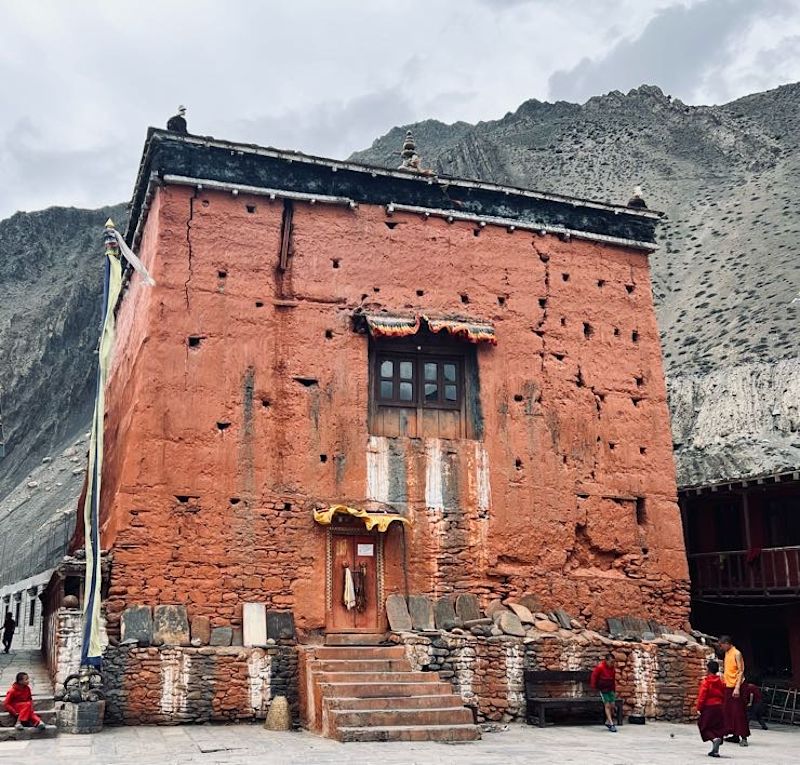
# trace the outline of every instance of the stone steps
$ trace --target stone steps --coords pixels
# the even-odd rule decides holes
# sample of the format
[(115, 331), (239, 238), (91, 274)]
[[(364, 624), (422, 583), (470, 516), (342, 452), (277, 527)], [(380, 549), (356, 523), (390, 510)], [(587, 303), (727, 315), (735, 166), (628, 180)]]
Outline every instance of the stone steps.
[(325, 735), (343, 742), (356, 741), (471, 741), (480, 738), (479, 729), (473, 723), (473, 714), (453, 692), (451, 684), (439, 678), (438, 673), (412, 670), (403, 646), (357, 646), (345, 644), (338, 647), (328, 645), (317, 649), (307, 665), (316, 711), (312, 719)]
[(381, 646), (386, 640), (386, 633), (328, 633), (325, 637), (325, 645), (334, 647), (345, 646)]
[(440, 709), (444, 708), (459, 709), (465, 708), (460, 697), (452, 693), (435, 695), (421, 695), (402, 697), (378, 697), (356, 698), (340, 697), (323, 699), (323, 704), (327, 710), (347, 710), (351, 711), (364, 710), (389, 710), (420, 709), (431, 708)]
[[(42, 710), (38, 709), (34, 702), (34, 708), (38, 716), (47, 724), (56, 724), (56, 710), (52, 708)], [(0, 712), (0, 727), (13, 727), (16, 721), (16, 718), (5, 712)]]
[(393, 708), (381, 710), (367, 709), (358, 710), (348, 709), (338, 709), (330, 711), (331, 719), (335, 728), (386, 727), (430, 726), (463, 724), (468, 725), (474, 723), (472, 711), (462, 706), (457, 708), (452, 706), (441, 708), (411, 708), (401, 709)]
[(438, 682), (438, 676), (433, 676), (431, 672), (405, 670), (403, 671), (387, 671), (371, 672), (355, 671), (317, 672), (316, 676), (319, 682), (325, 684), (357, 684), (406, 683), (419, 683)]
[(323, 646), (317, 647), (314, 652), (316, 660), (377, 660), (406, 659), (405, 648), (401, 645), (393, 645), (395, 646), (377, 647), (345, 647)]
[(329, 659), (313, 661), (310, 665), (314, 672), (400, 672), (411, 672), (411, 664), (406, 658), (399, 658), (393, 659), (336, 660)]
[(413, 741), (430, 741), (461, 742), (474, 741), (480, 739), (480, 734), (476, 726), (463, 724), (461, 725), (382, 726), (358, 727), (345, 727), (337, 730), (335, 738), (342, 742)]
[(38, 738), (53, 738), (57, 736), (57, 727), (51, 724), (41, 731), (33, 727), (18, 730), (13, 727), (6, 727), (0, 728), (0, 742), (19, 740), (30, 740)]
[(353, 683), (318, 683), (324, 697), (347, 696), (355, 696), (360, 698), (397, 696), (402, 697), (409, 697), (419, 695), (443, 694), (453, 690), (448, 682), (428, 682), (409, 683), (397, 682)]

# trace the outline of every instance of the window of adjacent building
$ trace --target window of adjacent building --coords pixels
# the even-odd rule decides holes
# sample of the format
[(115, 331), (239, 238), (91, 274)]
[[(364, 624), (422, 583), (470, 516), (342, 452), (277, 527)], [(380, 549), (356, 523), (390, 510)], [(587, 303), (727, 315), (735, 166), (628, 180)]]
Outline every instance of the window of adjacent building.
[(422, 338), (418, 335), (410, 339), (373, 342), (371, 350), (370, 416), (370, 432), (376, 435), (394, 436), (456, 438), (479, 438), (478, 430), (476, 396), (477, 380), (474, 347), (442, 342), (437, 338)]
[(34, 598), (29, 600), (29, 607), (28, 622), (29, 626), (33, 626), (35, 619), (36, 603), (36, 599)]
[(18, 600), (15, 605), (15, 621), (18, 626), (20, 624), (20, 621), (21, 601)]

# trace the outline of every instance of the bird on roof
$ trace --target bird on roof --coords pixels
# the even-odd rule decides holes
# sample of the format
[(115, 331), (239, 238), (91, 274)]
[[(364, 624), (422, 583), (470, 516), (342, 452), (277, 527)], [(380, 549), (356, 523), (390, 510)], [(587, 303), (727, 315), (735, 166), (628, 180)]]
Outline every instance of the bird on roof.
[(178, 108), (178, 113), (170, 118), (167, 122), (167, 130), (178, 133), (184, 134), (188, 134), (187, 126), (187, 122), (185, 118), (186, 107), (181, 104)]
[(641, 186), (635, 186), (633, 191), (633, 195), (626, 204), (629, 208), (647, 209), (647, 205), (645, 201), (642, 196), (642, 190)]

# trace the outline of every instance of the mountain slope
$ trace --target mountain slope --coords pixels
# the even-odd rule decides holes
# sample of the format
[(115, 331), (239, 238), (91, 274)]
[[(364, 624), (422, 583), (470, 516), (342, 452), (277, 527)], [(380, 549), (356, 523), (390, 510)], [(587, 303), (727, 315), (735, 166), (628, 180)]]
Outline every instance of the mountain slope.
[[(0, 222), (0, 400), (6, 454), (0, 461), (0, 526), (4, 543), (0, 572), (0, 582), (8, 582), (9, 566), (18, 566), (20, 558), (36, 562), (37, 571), (50, 566), (53, 556), (59, 557), (67, 530), (63, 522), (58, 533), (41, 527), (57, 514), (74, 508), (80, 491), (80, 480), (70, 472), (82, 464), (86, 444), (81, 450), (72, 445), (88, 429), (94, 397), (95, 349), (99, 334), (103, 271), (102, 231), (109, 214), (121, 226), (127, 213), (124, 205), (93, 211), (59, 208), (33, 213), (20, 213)], [(60, 465), (62, 474), (39, 478), (43, 461), (66, 450), (75, 463)], [(30, 474), (39, 465), (36, 476)]]
[[(660, 232), (661, 249), (651, 257), (653, 282), (671, 397), (673, 420), (680, 484), (691, 484), (800, 465), (800, 395), (795, 386), (775, 388), (786, 375), (767, 376), (775, 385), (764, 385), (764, 368), (781, 359), (799, 373), (800, 339), (796, 333), (800, 304), (791, 302), (800, 289), (800, 264), (796, 243), (800, 220), (795, 201), (800, 172), (800, 84), (793, 84), (716, 107), (688, 106), (651, 86), (594, 97), (585, 104), (527, 102), (501, 119), (471, 127), (423, 124), (416, 145), (424, 163), (443, 174), (470, 177), (617, 202), (627, 201), (634, 185), (642, 185), (649, 206), (668, 213)], [(396, 128), (350, 159), (394, 168), (406, 128), (418, 133), (416, 124)], [(749, 407), (748, 393), (757, 390), (770, 412), (769, 418)], [(738, 381), (720, 393), (718, 373)]]

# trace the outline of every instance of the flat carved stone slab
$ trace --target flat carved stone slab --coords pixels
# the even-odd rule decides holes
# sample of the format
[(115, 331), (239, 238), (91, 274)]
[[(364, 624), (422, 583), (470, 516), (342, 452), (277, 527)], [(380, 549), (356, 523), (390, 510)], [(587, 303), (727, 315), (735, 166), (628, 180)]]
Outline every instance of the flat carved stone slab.
[(153, 642), (157, 645), (165, 644), (174, 645), (190, 645), (190, 632), (187, 612), (185, 606), (179, 605), (156, 605), (154, 609), (154, 629)]
[(148, 606), (133, 606), (124, 610), (121, 617), (121, 642), (136, 641), (139, 645), (148, 646), (151, 644), (153, 637), (153, 622), (151, 608)]
[(411, 618), (405, 598), (399, 594), (392, 594), (387, 597), (386, 602), (386, 611), (391, 631), (411, 631), (413, 627)]
[(410, 595), (408, 599), (408, 608), (414, 630), (429, 631), (435, 628), (433, 604), (428, 597), (419, 595)]

